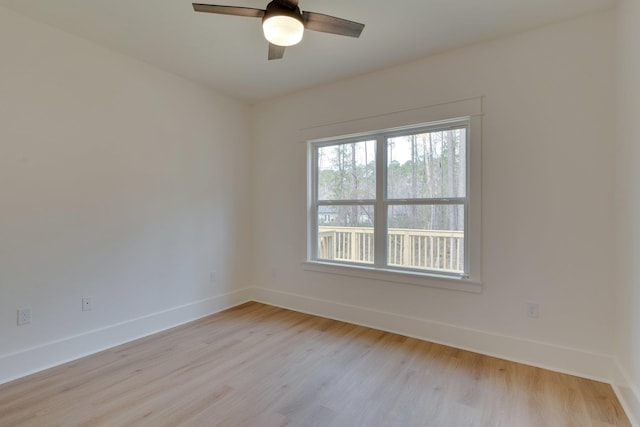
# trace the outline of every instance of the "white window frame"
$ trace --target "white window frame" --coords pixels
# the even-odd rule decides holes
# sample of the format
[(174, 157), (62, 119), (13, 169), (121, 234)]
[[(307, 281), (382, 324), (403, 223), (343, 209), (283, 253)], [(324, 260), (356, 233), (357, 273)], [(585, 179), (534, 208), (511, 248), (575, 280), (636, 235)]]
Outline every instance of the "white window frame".
[[(481, 117), (481, 98), (465, 100), (331, 125), (320, 126), (304, 130), (308, 161), (307, 172), (308, 177), (307, 224), (307, 258), (303, 263), (306, 270), (401, 283), (474, 292), (481, 292)], [(374, 264), (367, 264), (318, 259), (318, 241), (317, 162), (317, 147), (367, 140), (376, 139), (376, 200), (341, 201), (336, 203), (375, 205), (374, 231), (375, 259)], [(464, 198), (439, 199), (386, 199), (386, 140), (391, 137), (419, 132), (430, 132), (461, 127), (466, 127), (466, 194)], [(390, 266), (386, 264), (387, 238), (387, 216), (388, 206), (396, 204), (409, 204), (432, 205), (437, 204), (464, 204), (464, 243), (465, 259), (464, 274), (451, 274), (439, 271)], [(374, 122), (402, 125), (374, 130), (349, 133), (343, 131), (365, 129)], [(463, 110), (467, 115), (454, 114)], [(425, 120), (419, 121), (422, 115)]]

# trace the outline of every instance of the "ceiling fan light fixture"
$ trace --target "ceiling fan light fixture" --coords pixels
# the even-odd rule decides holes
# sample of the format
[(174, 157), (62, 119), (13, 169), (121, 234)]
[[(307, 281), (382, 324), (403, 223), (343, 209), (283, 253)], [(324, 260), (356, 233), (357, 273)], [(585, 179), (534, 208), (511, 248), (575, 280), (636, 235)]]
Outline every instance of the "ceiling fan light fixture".
[(264, 17), (263, 24), (263, 30), (265, 38), (271, 43), (280, 46), (292, 46), (299, 43), (302, 39), (304, 30), (304, 26), (301, 20), (295, 17), (286, 15), (273, 15)]
[(286, 47), (295, 45), (301, 41), (305, 30), (315, 31), (358, 38), (364, 28), (363, 24), (324, 14), (306, 11), (303, 13), (298, 5), (299, 0), (271, 0), (264, 9), (236, 6), (215, 5), (198, 3), (192, 3), (195, 12), (201, 12), (257, 18), (261, 19), (265, 38), (269, 41), (268, 60), (275, 60), (283, 58)]

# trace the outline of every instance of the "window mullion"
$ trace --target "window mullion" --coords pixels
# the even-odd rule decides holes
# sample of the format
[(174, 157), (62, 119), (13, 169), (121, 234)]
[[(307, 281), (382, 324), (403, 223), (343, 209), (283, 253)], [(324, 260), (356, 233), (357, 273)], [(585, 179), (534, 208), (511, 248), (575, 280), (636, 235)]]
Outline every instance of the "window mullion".
[(367, 199), (347, 199), (343, 200), (325, 200), (315, 202), (319, 206), (349, 206), (356, 205), (360, 206), (365, 205), (374, 205), (376, 201), (372, 199), (373, 200)]
[(385, 201), (386, 197), (386, 137), (382, 136), (378, 136), (376, 140), (376, 191), (375, 214), (374, 239), (375, 245), (375, 257), (374, 262), (375, 266), (380, 267), (386, 266), (387, 252), (387, 210)]
[(460, 205), (465, 204), (467, 199), (463, 197), (458, 198), (427, 198), (423, 199), (419, 198), (413, 199), (395, 199), (387, 200), (387, 205)]

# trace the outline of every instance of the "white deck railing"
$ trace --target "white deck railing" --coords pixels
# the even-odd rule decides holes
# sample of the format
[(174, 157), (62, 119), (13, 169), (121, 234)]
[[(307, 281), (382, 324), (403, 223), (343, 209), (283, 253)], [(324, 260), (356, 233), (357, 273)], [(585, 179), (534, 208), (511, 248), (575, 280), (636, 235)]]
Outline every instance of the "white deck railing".
[[(462, 273), (464, 269), (464, 231), (423, 230), (389, 228), (388, 233), (388, 264), (395, 266)], [(374, 241), (373, 228), (320, 226), (318, 238), (319, 247), (318, 257), (322, 259), (367, 263), (374, 263)]]

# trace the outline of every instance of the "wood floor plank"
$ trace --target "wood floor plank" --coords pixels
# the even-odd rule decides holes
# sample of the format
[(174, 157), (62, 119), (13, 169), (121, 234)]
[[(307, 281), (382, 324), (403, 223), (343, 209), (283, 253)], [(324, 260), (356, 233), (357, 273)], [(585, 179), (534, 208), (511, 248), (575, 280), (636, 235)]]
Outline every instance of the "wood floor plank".
[(0, 426), (44, 426), (210, 426), (233, 427), (331, 426), (338, 427), (371, 426), (475, 426), (480, 427), (609, 426), (631, 426), (609, 385), (368, 328), (255, 303), (248, 304), (63, 365), (0, 386)]

